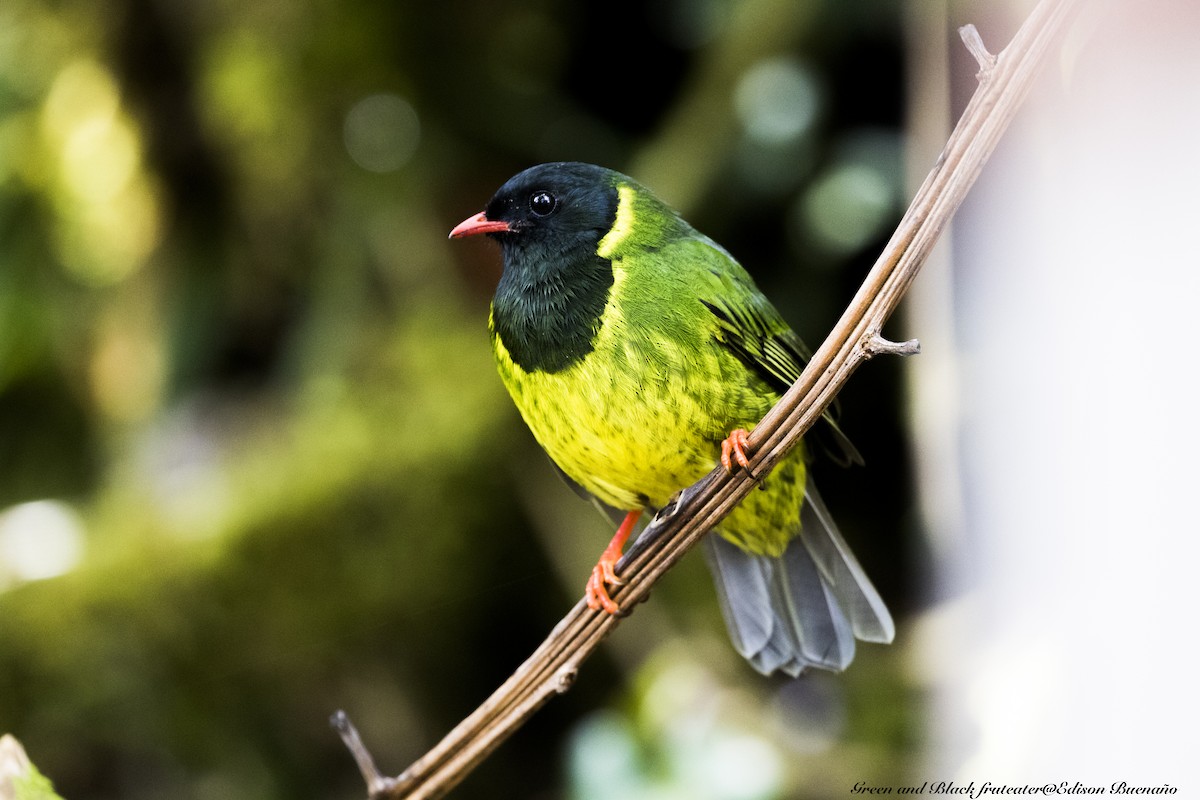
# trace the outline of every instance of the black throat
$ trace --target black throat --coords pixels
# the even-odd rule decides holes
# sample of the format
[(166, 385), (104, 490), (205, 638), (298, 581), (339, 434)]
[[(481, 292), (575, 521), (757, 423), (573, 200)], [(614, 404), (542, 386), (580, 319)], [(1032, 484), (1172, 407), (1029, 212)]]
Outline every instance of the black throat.
[(526, 372), (559, 372), (577, 363), (593, 350), (595, 340), (614, 279), (611, 261), (596, 255), (594, 241), (564, 252), (552, 253), (541, 247), (504, 246), (505, 268), (493, 300), (492, 333), (499, 337), (512, 360)]

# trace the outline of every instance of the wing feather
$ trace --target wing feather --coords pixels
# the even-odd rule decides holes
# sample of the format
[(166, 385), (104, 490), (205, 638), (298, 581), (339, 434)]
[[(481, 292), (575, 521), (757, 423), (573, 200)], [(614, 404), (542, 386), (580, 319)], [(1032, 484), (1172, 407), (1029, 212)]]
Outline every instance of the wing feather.
[[(715, 264), (708, 269), (709, 278), (700, 295), (700, 302), (712, 315), (716, 323), (714, 338), (755, 375), (777, 393), (782, 394), (797, 380), (811, 357), (811, 352), (774, 307), (757, 288), (748, 274), (728, 253), (718, 246), (705, 240), (713, 251), (709, 254)], [(835, 405), (822, 416), (823, 424), (814, 429), (815, 437), (836, 463), (844, 465), (862, 464), (862, 457), (837, 424)]]

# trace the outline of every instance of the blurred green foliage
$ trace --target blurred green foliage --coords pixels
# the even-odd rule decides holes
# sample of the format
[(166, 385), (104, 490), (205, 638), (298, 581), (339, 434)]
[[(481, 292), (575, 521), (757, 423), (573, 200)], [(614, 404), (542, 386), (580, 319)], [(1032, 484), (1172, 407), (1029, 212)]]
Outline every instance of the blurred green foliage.
[[(883, 0), (657, 0), (650, 2), (423, 3), (115, 0), (6, 0), (0, 7), (0, 731), (15, 731), (67, 798), (361, 797), (361, 781), (325, 721), (335, 708), (347, 708), (387, 772), (402, 769), (485, 697), (533, 648), (576, 598), (606, 535), (603, 522), (556, 483), (494, 377), (484, 324), (499, 257), (487, 244), (445, 242), (449, 227), (480, 208), (508, 175), (545, 159), (591, 160), (637, 175), (738, 256), (807, 339), (818, 340), (850, 294), (900, 207), (901, 50), (897, 7)], [(703, 567), (685, 563), (590, 664), (571, 694), (549, 705), (458, 790), (456, 797), (600, 797), (714, 797), (841, 796), (856, 780), (900, 780), (920, 743), (916, 689), (904, 668), (904, 648), (864, 648), (848, 674), (777, 683), (756, 677), (728, 647)], [(908, 603), (904, 543), (910, 516), (894, 366), (867, 368), (844, 399), (845, 424), (872, 466), (854, 475), (821, 470), (824, 494), (900, 619)]]
[(32, 763), (17, 739), (9, 734), (2, 734), (0, 738), (0, 800), (62, 800), (54, 790), (52, 782), (38, 771)]

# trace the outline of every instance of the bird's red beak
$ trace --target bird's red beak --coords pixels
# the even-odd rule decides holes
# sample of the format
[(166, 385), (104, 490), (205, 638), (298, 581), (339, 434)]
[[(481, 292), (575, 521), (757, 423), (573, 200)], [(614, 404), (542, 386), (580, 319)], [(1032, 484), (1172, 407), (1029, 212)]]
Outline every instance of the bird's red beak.
[(503, 221), (489, 220), (486, 216), (486, 212), (482, 212), (467, 219), (453, 228), (449, 235), (450, 238), (460, 238), (473, 235), (491, 233), (506, 232), (511, 230), (509, 224)]

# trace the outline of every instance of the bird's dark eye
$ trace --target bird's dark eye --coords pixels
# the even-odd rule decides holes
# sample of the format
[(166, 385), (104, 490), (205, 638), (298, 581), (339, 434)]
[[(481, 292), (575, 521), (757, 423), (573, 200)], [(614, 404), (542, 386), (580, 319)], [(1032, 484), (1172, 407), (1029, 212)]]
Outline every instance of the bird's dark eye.
[(557, 206), (557, 199), (552, 195), (545, 191), (538, 191), (531, 195), (529, 202), (530, 209), (536, 216), (543, 217), (547, 216), (554, 212)]

